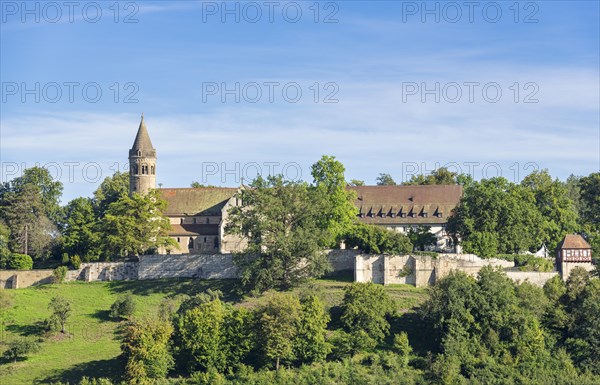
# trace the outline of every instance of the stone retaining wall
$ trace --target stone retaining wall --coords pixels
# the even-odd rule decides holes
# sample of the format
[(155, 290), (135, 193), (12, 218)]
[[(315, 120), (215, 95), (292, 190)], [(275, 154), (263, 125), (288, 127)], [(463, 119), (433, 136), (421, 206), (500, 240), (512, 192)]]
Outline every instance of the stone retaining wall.
[(528, 282), (535, 286), (542, 287), (547, 281), (551, 279), (555, 276), (559, 275), (559, 272), (555, 271), (549, 272), (535, 272), (513, 271), (508, 271), (507, 276), (517, 283)]

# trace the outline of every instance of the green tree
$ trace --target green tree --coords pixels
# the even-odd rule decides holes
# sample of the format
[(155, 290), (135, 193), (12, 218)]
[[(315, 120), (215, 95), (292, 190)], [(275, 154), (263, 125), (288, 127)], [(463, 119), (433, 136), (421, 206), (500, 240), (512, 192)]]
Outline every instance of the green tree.
[(185, 362), (188, 371), (193, 372), (197, 370), (205, 371), (211, 369), (215, 369), (221, 373), (225, 368), (226, 362), (225, 351), (222, 346), (223, 340), (223, 327), (225, 316), (225, 310), (222, 303), (218, 298), (214, 300), (200, 304), (186, 311), (178, 316), (176, 322), (176, 329), (177, 339), (182, 342), (178, 349), (183, 353), (182, 358)]
[(366, 183), (362, 180), (355, 179), (351, 179), (348, 183), (349, 186), (364, 186), (365, 184)]
[(571, 338), (567, 340), (567, 344), (576, 364), (582, 368), (587, 369), (596, 374), (600, 374), (600, 365), (597, 358), (600, 354), (600, 319), (600, 280), (592, 279), (580, 294), (573, 311), (574, 317), (574, 321), (571, 325)]
[(320, 299), (315, 295), (307, 295), (301, 299), (301, 315), (297, 331), (294, 347), (295, 356), (298, 361), (304, 363), (310, 363), (316, 361), (324, 361), (331, 348), (329, 344), (326, 340), (327, 325), (329, 321), (329, 315), (325, 312), (324, 305)]
[(396, 185), (396, 183), (393, 179), (390, 174), (384, 173), (380, 173), (378, 177), (376, 179), (376, 184), (380, 186), (385, 186)]
[(356, 196), (354, 191), (346, 189), (346, 183), (344, 174), (345, 169), (342, 163), (338, 161), (332, 156), (324, 156), (319, 161), (312, 165), (312, 174), (315, 186), (312, 194), (322, 203), (316, 206), (321, 207), (321, 212), (318, 217), (320, 227), (324, 229), (326, 237), (323, 241), (323, 246), (330, 247), (334, 247), (338, 245), (344, 235), (356, 220), (357, 210), (353, 202)]
[(7, 262), (7, 266), (9, 269), (20, 270), (31, 270), (33, 267), (33, 262), (32, 258), (28, 255), (24, 254), (19, 254), (15, 253), (10, 256)]
[(579, 180), (579, 184), (582, 208), (581, 216), (584, 221), (588, 223), (594, 223), (597, 227), (600, 223), (600, 172), (590, 174), (589, 176), (583, 177)]
[(314, 204), (314, 196), (306, 183), (284, 181), (282, 176), (270, 177), (266, 180), (259, 176), (252, 184), (253, 189), (244, 190), (241, 195), (242, 205), (231, 208), (229, 212), (230, 220), (225, 232), (242, 236), (248, 239), (247, 249), (235, 256), (234, 260), (239, 269), (241, 282), (245, 289), (262, 291), (278, 286), (286, 288), (292, 287), (309, 278), (318, 277), (330, 269), (327, 259), (320, 247), (327, 235), (320, 225), (320, 207)]
[(170, 322), (156, 319), (147, 319), (143, 320), (130, 321), (124, 329), (121, 347), (122, 354), (126, 362), (125, 371), (125, 376), (129, 384), (149, 384), (154, 383), (153, 380), (165, 378), (169, 370), (173, 365), (173, 359), (169, 351), (169, 341), (173, 331), (173, 327)]
[(19, 189), (12, 189), (3, 193), (0, 203), (0, 213), (10, 231), (11, 238), (9, 244), (10, 249), (16, 251), (25, 252), (30, 255), (35, 259), (43, 259), (49, 256), (49, 254), (58, 236), (58, 230), (52, 221), (47, 217), (42, 196), (38, 187), (32, 184), (19, 185)]
[(60, 266), (53, 270), (53, 279), (55, 283), (63, 283), (65, 279), (68, 272), (68, 270), (66, 266)]
[(465, 251), (487, 256), (492, 255), (493, 247), (497, 245), (496, 253), (517, 253), (528, 250), (532, 251), (538, 249), (544, 241), (544, 232), (545, 220), (536, 205), (535, 195), (532, 190), (509, 182), (505, 179), (500, 177), (473, 183), (470, 187), (466, 188), (464, 195), (448, 220), (447, 229), (457, 244), (460, 239), (464, 247)]
[(10, 229), (6, 225), (0, 218), (0, 269), (7, 269), (8, 260), (12, 254), (9, 247), (10, 235)]
[(60, 296), (56, 296), (51, 299), (48, 308), (51, 312), (50, 323), (59, 325), (61, 333), (65, 334), (65, 329), (66, 323), (71, 314), (72, 311), (70, 302), (65, 298)]
[(412, 175), (410, 180), (402, 184), (404, 185), (452, 185), (457, 184), (457, 174), (448, 170), (446, 167), (441, 167), (433, 171), (429, 175), (425, 176), (421, 174), (417, 175)]
[(120, 295), (111, 306), (109, 314), (111, 318), (118, 320), (119, 319), (126, 319), (131, 317), (135, 313), (136, 305), (133, 295), (130, 293), (125, 293), (127, 294)]
[(131, 196), (123, 195), (115, 202), (111, 203), (106, 212), (102, 224), (104, 251), (109, 255), (122, 257), (141, 254), (149, 250), (155, 250), (161, 247), (168, 249), (175, 246), (174, 241), (167, 235), (167, 231), (170, 227), (169, 219), (162, 214), (167, 204), (161, 197), (158, 190), (151, 190), (147, 195), (134, 194)]
[(419, 225), (417, 228), (410, 228), (408, 233), (408, 237), (412, 243), (415, 248), (423, 251), (428, 246), (435, 246), (437, 243), (437, 239), (435, 235), (429, 230), (432, 230), (430, 226)]
[(200, 183), (196, 181), (193, 181), (190, 186), (192, 188), (213, 188), (217, 186), (209, 185), (205, 185)]
[(24, 170), (23, 175), (14, 179), (10, 183), (10, 190), (19, 195), (23, 193), (26, 188), (33, 187), (40, 196), (45, 216), (49, 218), (55, 225), (59, 221), (61, 216), (60, 199), (62, 195), (63, 187), (61, 182), (54, 180), (50, 173), (47, 169), (40, 167), (33, 167)]
[(360, 223), (358, 222), (353, 225), (345, 236), (346, 247), (351, 248), (357, 247), (366, 253), (381, 254), (405, 254), (413, 251), (413, 245), (407, 236), (398, 232), (390, 230), (373, 225)]
[(394, 336), (393, 347), (395, 352), (400, 356), (403, 368), (408, 365), (410, 355), (412, 351), (412, 347), (410, 345), (408, 336), (406, 332), (400, 332)]
[(117, 171), (110, 177), (105, 178), (100, 185), (94, 192), (93, 202), (97, 217), (99, 218), (103, 217), (110, 204), (119, 200), (120, 198), (129, 194), (129, 172), (121, 172)]
[(8, 347), (4, 352), (3, 357), (7, 360), (16, 363), (19, 358), (26, 358), (29, 354), (37, 352), (39, 349), (39, 344), (35, 341), (31, 339), (25, 338), (21, 338), (12, 341), (8, 343)]
[(600, 255), (600, 173), (593, 173), (588, 176), (580, 179), (578, 186), (580, 190), (580, 221), (587, 240), (592, 247), (596, 261)]
[(62, 247), (65, 252), (72, 256), (77, 255), (82, 256), (84, 261), (88, 262), (99, 259), (100, 251), (99, 247), (101, 235), (98, 231), (99, 225), (94, 209), (92, 200), (88, 198), (76, 198), (67, 204), (63, 221), (62, 242)]
[(260, 345), (262, 346), (264, 358), (269, 361), (274, 362), (276, 370), (279, 370), (281, 361), (286, 362), (290, 362), (295, 359), (294, 352), (294, 341), (297, 336), (298, 327), (301, 321), (301, 305), (297, 296), (286, 294), (276, 294), (267, 303), (258, 310), (259, 323), (260, 327), (259, 336)]
[(390, 326), (388, 318), (396, 313), (396, 305), (392, 299), (387, 295), (382, 286), (371, 283), (360, 283), (356, 282), (346, 287), (344, 291), (344, 297), (341, 306), (341, 315), (340, 319), (345, 331), (351, 334), (364, 332), (370, 341), (381, 342), (389, 334)]
[(569, 192), (563, 183), (558, 180), (553, 180), (547, 170), (533, 172), (524, 178), (521, 185), (533, 192), (537, 208), (544, 220), (543, 229), (544, 234), (543, 239), (549, 250), (555, 250), (559, 242), (563, 239), (565, 234), (572, 233), (577, 230), (577, 210), (573, 201), (569, 196)]

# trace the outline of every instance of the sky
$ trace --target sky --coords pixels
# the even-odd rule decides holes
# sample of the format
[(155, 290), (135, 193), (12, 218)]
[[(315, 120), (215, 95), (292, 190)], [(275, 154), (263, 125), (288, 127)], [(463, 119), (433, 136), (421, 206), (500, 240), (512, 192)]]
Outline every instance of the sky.
[(157, 156), (157, 182), (163, 187), (188, 187), (193, 180), (208, 185), (236, 186), (257, 176), (283, 173), (288, 179), (311, 181), (310, 166), (324, 155), (333, 155), (346, 166), (346, 179), (359, 179), (373, 185), (379, 173), (389, 173), (398, 183), (443, 166), (479, 179), (501, 175), (515, 183), (534, 170), (548, 169), (553, 176), (565, 180), (570, 174), (585, 175), (600, 170), (600, 7), (598, 1), (453, 1), (216, 1), (30, 2), (0, 0), (0, 145), (1, 181), (11, 180), (28, 167), (45, 166), (64, 186), (63, 203), (80, 196), (90, 196), (102, 179), (128, 167), (127, 157), (143, 113)]

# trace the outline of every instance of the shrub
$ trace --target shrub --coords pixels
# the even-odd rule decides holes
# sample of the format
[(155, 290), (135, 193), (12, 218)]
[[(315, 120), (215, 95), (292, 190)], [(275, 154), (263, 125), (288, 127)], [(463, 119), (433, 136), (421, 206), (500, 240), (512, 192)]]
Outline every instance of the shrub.
[(56, 283), (63, 283), (66, 277), (68, 270), (66, 266), (60, 266), (53, 270), (53, 281)]
[(129, 318), (135, 311), (136, 306), (133, 297), (130, 293), (128, 293), (118, 297), (116, 301), (111, 305), (110, 312), (110, 317), (116, 320)]
[(409, 343), (408, 336), (406, 332), (400, 332), (394, 336), (393, 346), (394, 350), (399, 356), (402, 367), (406, 367), (408, 365), (410, 353), (413, 351)]
[(13, 254), (9, 257), (8, 264), (8, 268), (16, 270), (31, 270), (33, 267), (33, 262), (32, 258), (28, 255), (24, 254)]
[(70, 263), (72, 267), (74, 270), (78, 270), (80, 267), (81, 263), (81, 259), (78, 255), (74, 255), (74, 256), (70, 258)]
[(553, 260), (534, 256), (535, 255), (515, 255), (514, 261), (516, 266), (522, 271), (531, 271), (546, 272), (554, 270), (554, 265)]
[(8, 344), (8, 349), (4, 353), (4, 359), (15, 362), (20, 358), (25, 358), (31, 353), (33, 353), (39, 350), (39, 344), (33, 340), (25, 338), (19, 339), (13, 341)]
[(406, 235), (378, 227), (377, 226), (358, 223), (353, 226), (346, 235), (345, 243), (349, 248), (357, 247), (366, 253), (381, 254), (403, 254), (411, 252), (413, 248), (411, 241)]
[[(343, 301), (341, 305), (342, 314), (340, 320), (345, 330), (356, 338), (360, 336), (359, 340), (364, 342), (366, 337), (373, 340), (373, 343), (382, 342), (385, 337), (389, 333), (390, 325), (387, 318), (396, 312), (396, 304), (388, 295), (384, 290), (383, 286), (370, 283), (360, 283), (356, 282), (346, 287)], [(361, 344), (366, 351), (375, 346), (371, 343), (366, 342)], [(365, 333), (364, 337), (359, 332)]]

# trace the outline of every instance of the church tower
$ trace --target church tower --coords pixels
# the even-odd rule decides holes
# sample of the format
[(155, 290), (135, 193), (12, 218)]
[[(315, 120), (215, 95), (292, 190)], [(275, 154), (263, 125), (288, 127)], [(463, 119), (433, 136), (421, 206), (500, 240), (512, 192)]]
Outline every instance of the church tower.
[(129, 151), (130, 195), (136, 193), (144, 195), (151, 189), (156, 189), (156, 151), (153, 147), (144, 121), (144, 117), (142, 113), (140, 125), (133, 145)]

